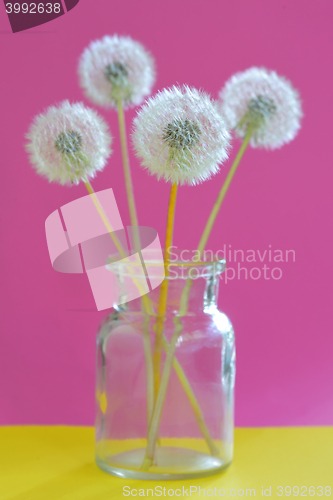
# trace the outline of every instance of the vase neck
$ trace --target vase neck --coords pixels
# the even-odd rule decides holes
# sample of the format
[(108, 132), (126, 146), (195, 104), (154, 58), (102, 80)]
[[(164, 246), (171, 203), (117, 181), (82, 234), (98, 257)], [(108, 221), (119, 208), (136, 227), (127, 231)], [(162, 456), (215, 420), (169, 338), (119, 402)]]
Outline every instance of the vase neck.
[[(200, 309), (206, 312), (216, 309), (218, 296), (219, 274), (212, 273), (203, 277), (201, 276), (196, 279), (182, 278), (178, 278), (168, 279), (167, 308), (167, 314), (169, 310), (173, 315), (178, 313), (181, 301), (184, 295), (186, 287), (189, 289), (187, 308), (188, 313), (194, 312)], [(141, 309), (141, 297), (115, 308), (120, 311), (137, 311)], [(148, 296), (152, 304), (153, 309), (156, 313), (158, 309), (161, 285), (150, 292)]]

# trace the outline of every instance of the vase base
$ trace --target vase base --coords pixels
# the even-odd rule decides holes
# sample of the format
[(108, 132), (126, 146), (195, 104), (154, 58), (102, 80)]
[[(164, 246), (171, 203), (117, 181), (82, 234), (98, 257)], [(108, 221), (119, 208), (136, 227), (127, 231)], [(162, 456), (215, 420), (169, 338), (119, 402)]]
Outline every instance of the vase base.
[(156, 452), (156, 461), (157, 465), (152, 465), (148, 471), (144, 471), (140, 470), (146, 452), (146, 448), (135, 449), (108, 457), (104, 460), (96, 455), (96, 462), (99, 468), (108, 473), (119, 477), (143, 480), (163, 480), (186, 479), (196, 477), (201, 477), (221, 472), (229, 466), (230, 462), (227, 463), (220, 458), (196, 451), (184, 448), (174, 447), (157, 447)]

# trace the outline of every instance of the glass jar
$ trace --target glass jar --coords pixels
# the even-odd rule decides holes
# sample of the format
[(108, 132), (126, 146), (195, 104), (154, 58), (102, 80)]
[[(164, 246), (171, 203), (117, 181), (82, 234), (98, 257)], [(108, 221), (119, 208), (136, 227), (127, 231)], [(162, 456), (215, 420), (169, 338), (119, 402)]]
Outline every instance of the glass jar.
[[(217, 297), (220, 274), (224, 271), (225, 261), (209, 263), (184, 263), (177, 261), (170, 265), (170, 275), (167, 279), (167, 302), (162, 324), (160, 366), (156, 344), (157, 317), (146, 313), (141, 298), (117, 306), (101, 323), (97, 338), (96, 437), (96, 462), (101, 469), (116, 476), (139, 479), (181, 479), (204, 476), (221, 471), (230, 465), (233, 455), (233, 423), (235, 360), (234, 332), (230, 320), (217, 309)], [(158, 309), (161, 285), (148, 294), (150, 304), (155, 314)], [(127, 273), (126, 268), (119, 265), (116, 270), (120, 279)], [(150, 444), (151, 454), (147, 463), (147, 444)], [(164, 399), (162, 395), (162, 380), (164, 384)]]

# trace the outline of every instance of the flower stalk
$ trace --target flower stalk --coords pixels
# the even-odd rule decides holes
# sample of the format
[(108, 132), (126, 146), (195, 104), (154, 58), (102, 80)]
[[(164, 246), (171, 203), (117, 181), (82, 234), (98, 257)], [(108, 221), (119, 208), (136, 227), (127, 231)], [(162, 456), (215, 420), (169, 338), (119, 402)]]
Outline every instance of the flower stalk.
[(138, 226), (138, 221), (135, 203), (133, 189), (130, 167), (128, 149), (127, 145), (126, 130), (124, 111), (122, 101), (120, 98), (118, 101), (118, 117), (121, 146), (123, 165), (125, 181), (126, 190), (128, 202), (131, 224), (134, 228)]
[(182, 331), (183, 327), (182, 323), (177, 323), (170, 344), (168, 347), (167, 354), (157, 396), (155, 403), (153, 414), (148, 434), (148, 439), (145, 457), (141, 467), (142, 470), (147, 470), (153, 464), (154, 453), (156, 445), (162, 412), (164, 402), (169, 380), (178, 338)]
[(164, 317), (166, 312), (168, 291), (169, 264), (170, 262), (170, 248), (172, 244), (172, 241), (174, 222), (176, 201), (178, 185), (177, 183), (171, 185), (168, 209), (165, 244), (164, 263), (165, 278), (161, 284), (157, 316), (155, 327), (155, 334), (154, 355), (153, 359), (154, 365), (154, 376), (155, 398), (156, 399), (158, 393), (160, 381), (161, 360), (162, 342), (162, 337), (164, 325)]
[[(202, 434), (206, 441), (211, 454), (214, 456), (218, 456), (219, 452), (211, 437), (207, 426), (204, 420), (203, 414), (194, 393), (181, 365), (174, 355), (173, 362), (173, 367), (185, 392), (194, 411), (196, 420), (199, 428)], [(162, 341), (163, 347), (166, 353), (169, 351), (169, 344), (165, 336), (163, 334)]]
[(144, 305), (142, 300), (142, 306), (144, 316), (143, 323), (143, 344), (145, 361), (146, 373), (147, 400), (147, 436), (153, 413), (154, 405), (154, 382), (153, 361), (152, 350), (149, 329), (151, 316), (147, 315), (144, 310)]
[(197, 249), (200, 253), (200, 258), (202, 258), (202, 254), (205, 248), (210, 235), (217, 216), (221, 207), (223, 201), (240, 162), (246, 150), (250, 140), (253, 132), (253, 128), (249, 125), (247, 132), (240, 148), (233, 163), (223, 184), (209, 217), (203, 232)]
[(107, 230), (116, 246), (117, 249), (122, 258), (126, 258), (126, 253), (124, 249), (116, 235), (103, 209), (89, 180), (84, 180), (84, 184), (88, 192), (91, 196), (93, 202)]
[[(120, 138), (123, 164), (126, 190), (134, 243), (135, 251), (138, 255), (141, 250), (141, 247), (138, 224), (138, 220), (133, 189), (129, 158), (127, 143), (125, 119), (123, 106), (121, 98), (118, 98), (118, 117)], [(147, 399), (147, 430), (151, 420), (154, 404), (154, 376), (152, 352), (149, 332), (150, 316), (152, 312), (152, 305), (148, 294), (142, 297), (143, 312), (145, 316), (143, 320), (143, 341), (146, 371)]]

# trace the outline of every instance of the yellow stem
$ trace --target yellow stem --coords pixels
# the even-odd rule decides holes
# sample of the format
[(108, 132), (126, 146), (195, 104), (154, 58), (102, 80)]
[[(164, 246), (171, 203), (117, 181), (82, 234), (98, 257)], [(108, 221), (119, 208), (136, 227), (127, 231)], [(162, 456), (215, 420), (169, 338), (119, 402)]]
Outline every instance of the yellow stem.
[[(206, 441), (210, 451), (213, 456), (219, 456), (219, 451), (211, 437), (198, 402), (193, 391), (189, 382), (179, 362), (175, 356), (173, 359), (173, 367), (187, 396), (192, 407), (194, 411), (197, 422), (200, 430)], [(163, 334), (163, 347), (166, 352), (168, 352), (169, 346), (168, 341)]]
[[(143, 312), (145, 316), (143, 320), (143, 342), (146, 365), (147, 395), (147, 429), (151, 421), (154, 404), (154, 389), (153, 366), (149, 330), (150, 316), (153, 315), (151, 301), (147, 295), (142, 295)], [(89, 181), (87, 179), (84, 183), (103, 222), (118, 250), (122, 258), (126, 258), (127, 256), (125, 251), (112, 228), (112, 227), (95, 193)], [(143, 291), (140, 281), (133, 277), (133, 281), (138, 287), (139, 290)]]
[[(176, 318), (174, 318), (175, 327), (171, 341), (170, 346), (164, 336), (163, 339), (163, 346), (167, 354), (160, 385), (158, 393), (155, 393), (155, 405), (148, 436), (148, 440), (145, 457), (141, 467), (142, 471), (149, 469), (153, 462), (154, 450), (156, 445), (165, 396), (171, 371), (172, 364), (194, 410), (198, 425), (208, 445), (212, 455), (218, 456), (219, 452), (212, 439), (197, 400), (185, 374), (180, 365), (174, 356), (177, 341), (182, 331), (183, 327), (181, 320), (182, 316), (187, 314), (189, 295), (192, 284), (192, 280), (188, 277), (181, 296), (179, 312)], [(224, 183), (212, 210), (201, 238), (198, 246), (198, 250), (201, 258), (223, 200), (238, 166), (249, 143), (253, 130), (250, 126)]]
[[(96, 195), (89, 181), (87, 179), (84, 183), (88, 191), (92, 198), (94, 204), (104, 224), (116, 246), (122, 258), (126, 258), (127, 256), (125, 251), (114, 231)], [(144, 304), (145, 313), (149, 315), (153, 315), (151, 308), (151, 304), (149, 299), (146, 295), (142, 295), (143, 304)], [(141, 283), (133, 276), (133, 281), (142, 293), (143, 291)]]
[(164, 261), (165, 278), (161, 284), (157, 316), (155, 327), (155, 340), (153, 361), (154, 367), (154, 375), (155, 397), (156, 398), (158, 392), (160, 380), (161, 357), (162, 345), (162, 337), (165, 312), (166, 312), (168, 289), (169, 264), (170, 260), (170, 249), (172, 242), (173, 229), (174, 223), (175, 209), (178, 185), (174, 183), (171, 187), (168, 210), (167, 221), (165, 244)]
[(94, 204), (104, 224), (116, 246), (117, 249), (122, 258), (126, 258), (127, 257), (126, 253), (112, 228), (110, 223), (97, 197), (89, 181), (87, 179), (84, 183), (87, 189), (89, 194), (90, 194)]

